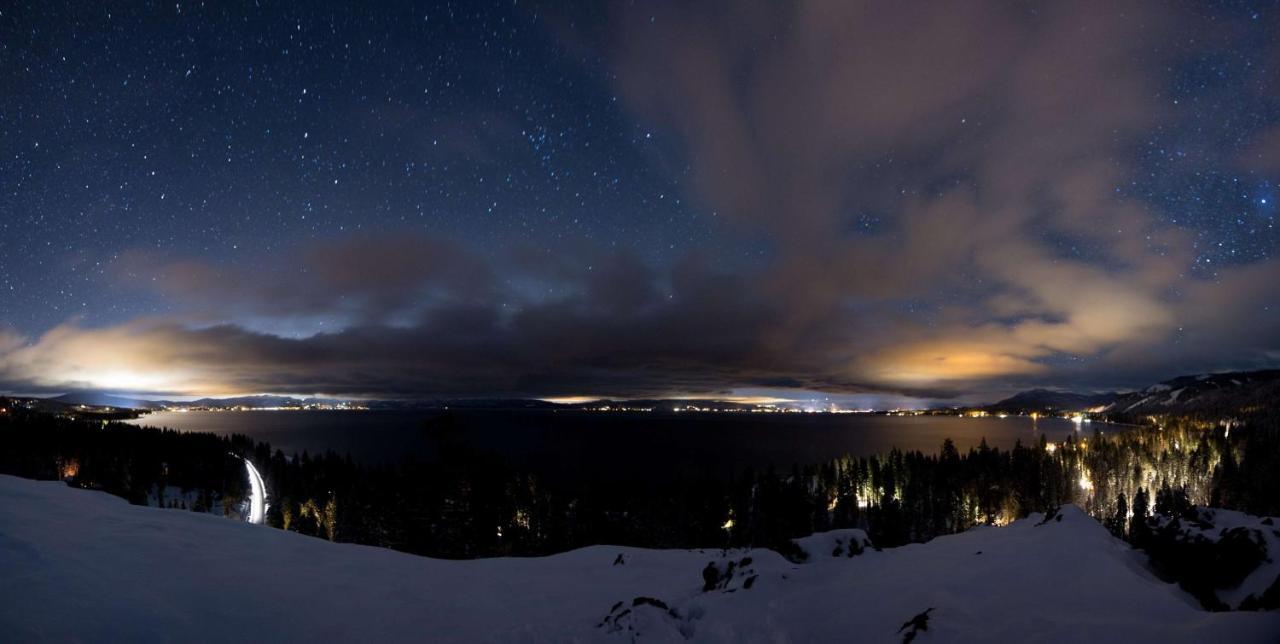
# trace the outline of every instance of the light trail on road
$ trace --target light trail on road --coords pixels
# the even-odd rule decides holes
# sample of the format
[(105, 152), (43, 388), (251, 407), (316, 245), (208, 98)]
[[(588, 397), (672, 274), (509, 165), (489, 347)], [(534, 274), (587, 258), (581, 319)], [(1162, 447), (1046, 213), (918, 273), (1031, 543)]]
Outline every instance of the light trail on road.
[(266, 502), (267, 494), (265, 483), (259, 472), (250, 460), (246, 458), (245, 463), (251, 488), (250, 505), (248, 522), (255, 524), (260, 524), (264, 523), (267, 506)]

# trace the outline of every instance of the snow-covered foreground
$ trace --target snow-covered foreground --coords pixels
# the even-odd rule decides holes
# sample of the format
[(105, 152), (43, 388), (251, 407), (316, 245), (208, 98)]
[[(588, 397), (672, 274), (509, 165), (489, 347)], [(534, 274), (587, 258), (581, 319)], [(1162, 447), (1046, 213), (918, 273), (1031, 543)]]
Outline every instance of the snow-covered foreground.
[[(131, 506), (118, 497), (0, 475), (0, 639), (7, 641), (57, 640), (114, 641), (334, 641), (633, 641), (642, 641), (899, 642), (902, 623), (931, 607), (927, 627), (914, 642), (998, 641), (1127, 642), (1280, 642), (1280, 613), (1206, 613), (1176, 587), (1158, 581), (1141, 566), (1139, 556), (1075, 508), (1063, 508), (1062, 519), (1039, 524), (1039, 517), (896, 549), (849, 556), (851, 540), (862, 546), (864, 536), (856, 530), (816, 535), (800, 542), (812, 555), (806, 564), (792, 564), (771, 551), (664, 551), (598, 546), (544, 558), (442, 561), (367, 547), (339, 544), (204, 514)], [(703, 592), (703, 570), (711, 560), (734, 571), (711, 592)]]

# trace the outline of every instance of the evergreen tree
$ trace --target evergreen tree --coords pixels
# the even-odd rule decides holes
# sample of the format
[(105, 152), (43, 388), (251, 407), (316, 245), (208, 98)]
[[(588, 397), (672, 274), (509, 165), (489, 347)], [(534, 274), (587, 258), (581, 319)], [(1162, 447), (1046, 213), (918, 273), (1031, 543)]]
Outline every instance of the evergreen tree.
[(1147, 530), (1148, 494), (1145, 488), (1139, 488), (1134, 498), (1132, 517), (1129, 524), (1129, 540), (1135, 545), (1140, 546), (1145, 543), (1147, 535)]
[(1128, 520), (1128, 504), (1125, 496), (1122, 492), (1117, 499), (1115, 512), (1108, 522), (1107, 526), (1111, 533), (1118, 538), (1125, 538), (1125, 530)]

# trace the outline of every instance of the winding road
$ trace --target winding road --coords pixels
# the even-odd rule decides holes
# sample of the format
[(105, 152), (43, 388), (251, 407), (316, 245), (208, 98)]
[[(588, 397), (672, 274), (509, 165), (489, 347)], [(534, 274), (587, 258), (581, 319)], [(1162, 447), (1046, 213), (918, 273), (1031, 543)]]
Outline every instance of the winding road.
[(248, 522), (255, 524), (263, 524), (267, 506), (266, 501), (267, 495), (265, 483), (262, 477), (250, 460), (246, 458), (244, 460), (248, 474), (251, 490), (250, 503)]

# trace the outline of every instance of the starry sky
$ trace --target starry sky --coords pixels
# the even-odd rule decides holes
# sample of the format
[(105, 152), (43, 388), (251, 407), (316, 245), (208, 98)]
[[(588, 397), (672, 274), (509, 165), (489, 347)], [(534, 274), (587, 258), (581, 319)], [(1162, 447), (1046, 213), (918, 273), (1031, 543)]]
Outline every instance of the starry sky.
[(986, 397), (1035, 385), (1092, 390), (1133, 387), (1189, 372), (1268, 367), (1280, 362), (1280, 230), (1280, 3), (1270, 2), (880, 4), (855, 2), (737, 3), (294, 3), (12, 2), (0, 11), (0, 391), (48, 393), (78, 389), (173, 395), (284, 393), (387, 397), (684, 395), (826, 397), (861, 402)]

